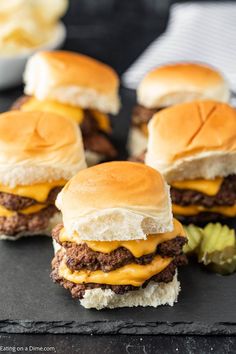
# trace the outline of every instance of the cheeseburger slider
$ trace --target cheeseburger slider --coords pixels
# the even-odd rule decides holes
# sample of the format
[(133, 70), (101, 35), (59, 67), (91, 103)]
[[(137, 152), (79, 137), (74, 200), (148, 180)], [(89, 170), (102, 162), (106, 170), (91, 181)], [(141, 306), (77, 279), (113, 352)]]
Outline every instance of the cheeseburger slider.
[(86, 167), (81, 136), (77, 125), (69, 119), (52, 113), (11, 111), (0, 115), (0, 239), (8, 239), (15, 240), (22, 236), (40, 234), (50, 234), (51, 230), (60, 220), (60, 213), (54, 204), (57, 194), (69, 179), (81, 169)]
[(172, 219), (172, 215), (169, 188), (159, 173), (153, 169), (142, 164), (127, 162), (111, 162), (92, 167), (80, 172), (70, 180), (59, 194), (56, 201), (57, 207), (62, 211), (63, 219), (63, 224), (56, 226), (52, 233), (54, 240), (56, 254), (52, 262), (52, 278), (71, 292), (72, 296), (81, 300), (83, 307), (99, 309), (106, 308), (141, 306), (156, 306), (164, 304), (173, 305), (177, 298), (180, 288), (177, 278), (177, 266), (185, 263), (186, 259), (182, 252), (182, 248), (186, 241), (184, 230), (178, 221)]
[(211, 101), (195, 101), (195, 102), (178, 105), (161, 111), (154, 115), (148, 126), (149, 138), (145, 163), (162, 172), (167, 181), (171, 186), (171, 196), (173, 204), (173, 211), (175, 216), (187, 222), (203, 222), (217, 219), (221, 217), (236, 217), (236, 110), (227, 104)]
[(94, 164), (107, 159), (115, 159), (117, 152), (110, 140), (110, 135), (112, 131), (108, 114), (118, 114), (120, 104), (118, 95), (119, 81), (118, 76), (112, 68), (94, 59), (87, 56), (71, 52), (63, 51), (43, 51), (35, 54), (27, 63), (24, 76), (26, 97), (25, 95), (16, 101), (12, 108), (24, 111), (49, 111), (66, 116), (77, 122), (81, 127), (86, 156), (88, 164)]
[(176, 63), (159, 67), (153, 70), (146, 75), (141, 82), (137, 90), (137, 105), (133, 108), (132, 124), (129, 142), (129, 150), (131, 156), (136, 156), (140, 154), (146, 149), (147, 139), (147, 124), (154, 114), (161, 109), (180, 103), (196, 100), (202, 100), (211, 99), (224, 102), (229, 101), (229, 89), (227, 84), (221, 74), (212, 68), (205, 65), (193, 63)]

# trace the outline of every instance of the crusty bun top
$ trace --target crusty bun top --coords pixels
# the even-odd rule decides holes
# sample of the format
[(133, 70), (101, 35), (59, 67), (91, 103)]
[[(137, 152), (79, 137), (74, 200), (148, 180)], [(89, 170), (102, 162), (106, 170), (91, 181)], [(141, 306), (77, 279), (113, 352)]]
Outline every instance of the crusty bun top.
[(80, 132), (75, 122), (68, 118), (51, 113), (11, 111), (0, 115), (0, 181), (11, 185), (18, 184), (27, 184), (41, 181), (56, 180), (62, 178), (69, 179), (75, 173), (85, 166), (83, 146)]
[(153, 108), (166, 107), (172, 105), (196, 100), (209, 99), (225, 102), (229, 101), (229, 90), (228, 85), (222, 75), (214, 69), (206, 65), (194, 63), (176, 63), (159, 67), (149, 72), (140, 83), (137, 91), (138, 103), (149, 108)]
[(62, 208), (63, 212), (68, 210), (68, 207), (73, 210), (77, 210), (80, 215), (85, 215), (92, 209), (102, 209), (118, 207), (133, 207), (138, 209), (153, 208), (158, 208), (165, 205), (166, 197), (166, 192), (163, 178), (158, 172), (151, 168), (141, 164), (128, 162), (111, 162), (98, 165), (87, 169), (80, 172), (69, 181), (64, 188), (62, 194), (63, 201)]
[(106, 112), (117, 113), (119, 106), (118, 90), (119, 86), (119, 78), (113, 69), (109, 66), (90, 57), (80, 54), (67, 51), (43, 51), (35, 54), (28, 61), (24, 75), (25, 87), (25, 93), (36, 96), (39, 100), (50, 99), (54, 99), (62, 102), (80, 106), (84, 108), (96, 108)]
[[(176, 165), (181, 164), (185, 159), (190, 161), (206, 157), (213, 156), (226, 155), (230, 156), (236, 154), (236, 110), (227, 104), (213, 101), (196, 101), (189, 103), (181, 104), (162, 110), (154, 115), (150, 122), (148, 127), (149, 135), (148, 148), (146, 157), (146, 161), (149, 165), (159, 169), (163, 174), (170, 169), (175, 169)], [(191, 175), (191, 169), (183, 171), (183, 165), (181, 174)], [(218, 164), (220, 169), (226, 168)], [(201, 167), (198, 166), (200, 172)], [(211, 167), (210, 165), (207, 170)]]
[(145, 232), (140, 230), (146, 225), (147, 229), (153, 227), (154, 231), (158, 229), (163, 232), (172, 228), (172, 217), (169, 194), (169, 190), (162, 176), (158, 172), (151, 168), (142, 164), (127, 162), (111, 162), (98, 165), (81, 171), (68, 182), (59, 195), (56, 202), (58, 208), (62, 211), (63, 217), (64, 225), (69, 233), (75, 231), (79, 232), (80, 237), (86, 239), (104, 239), (108, 240), (121, 239), (131, 239), (146, 238)]

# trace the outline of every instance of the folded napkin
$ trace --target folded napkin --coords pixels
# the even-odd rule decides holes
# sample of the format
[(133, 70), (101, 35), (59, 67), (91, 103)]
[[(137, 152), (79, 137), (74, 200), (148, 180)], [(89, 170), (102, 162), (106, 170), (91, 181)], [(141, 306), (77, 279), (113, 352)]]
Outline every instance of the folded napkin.
[(236, 91), (236, 3), (232, 2), (204, 3), (192, 3), (173, 4), (170, 11), (170, 17), (167, 29), (158, 39), (154, 41), (136, 61), (123, 75), (123, 85), (129, 88), (136, 89), (140, 81), (148, 71), (157, 66), (171, 62), (186, 61), (204, 62), (220, 70), (229, 82), (232, 91)]

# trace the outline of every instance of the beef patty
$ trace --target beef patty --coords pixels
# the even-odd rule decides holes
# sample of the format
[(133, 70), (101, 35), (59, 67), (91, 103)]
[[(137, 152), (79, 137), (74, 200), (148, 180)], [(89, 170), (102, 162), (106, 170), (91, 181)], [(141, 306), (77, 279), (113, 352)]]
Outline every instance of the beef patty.
[(58, 283), (71, 292), (72, 297), (82, 299), (84, 295), (85, 290), (98, 288), (107, 289), (111, 289), (115, 293), (121, 295), (130, 291), (137, 290), (141, 288), (145, 288), (150, 281), (167, 283), (172, 281), (176, 271), (177, 266), (185, 265), (187, 261), (185, 255), (180, 255), (175, 258), (163, 271), (155, 275), (146, 281), (141, 287), (137, 287), (130, 285), (113, 285), (92, 283), (76, 284), (69, 281), (65, 279), (59, 275), (59, 267), (63, 257), (65, 253), (61, 250), (59, 250), (54, 258), (52, 262), (52, 271), (51, 276), (54, 282)]
[(159, 109), (150, 109), (138, 104), (134, 106), (132, 114), (132, 125), (136, 126), (138, 127), (144, 123), (147, 124), (155, 113), (161, 110)]
[(192, 190), (184, 189), (178, 189), (171, 186), (171, 198), (173, 203), (182, 206), (197, 205), (201, 205), (205, 207), (210, 208), (214, 206), (232, 206), (236, 204), (236, 175), (231, 175), (224, 178), (223, 182), (220, 189), (217, 194), (213, 196), (209, 196), (200, 192)]
[(117, 155), (117, 151), (109, 140), (104, 134), (100, 133), (95, 133), (88, 136), (84, 137), (83, 138), (84, 146), (85, 150), (88, 150), (94, 152), (98, 154), (104, 155), (107, 159), (111, 159), (116, 157)]
[(35, 213), (29, 214), (24, 214), (16, 213), (12, 216), (8, 217), (0, 216), (0, 233), (5, 234), (9, 236), (13, 236), (20, 232), (27, 231), (31, 232), (35, 232), (43, 230), (47, 228), (49, 223), (50, 218), (58, 211), (55, 205), (49, 205), (49, 206)]
[[(94, 251), (85, 243), (79, 244), (68, 242), (63, 242), (62, 245), (66, 252), (66, 263), (69, 269), (73, 270), (77, 270), (86, 269), (95, 271), (96, 270), (101, 270), (104, 272), (108, 272), (114, 270), (123, 266), (127, 264), (133, 263), (145, 265), (152, 261), (156, 254), (158, 254), (164, 257), (175, 257), (181, 255), (183, 246), (187, 241), (186, 237), (178, 236), (171, 240), (163, 242), (157, 246), (156, 251), (138, 258), (134, 257), (132, 253), (127, 249), (123, 247), (120, 247), (109, 253), (105, 253)], [(52, 232), (52, 237), (60, 244), (59, 235), (62, 225), (58, 225)]]
[[(83, 138), (84, 145), (86, 150), (89, 150), (96, 153), (104, 155), (107, 159), (115, 158), (117, 155), (117, 151), (111, 142), (107, 134), (101, 131), (98, 124), (96, 120), (91, 113), (90, 110), (84, 110), (84, 118), (80, 126)], [(19, 110), (21, 106), (29, 100), (30, 96), (22, 96), (15, 101), (12, 106), (10, 110)]]
[(181, 216), (183, 215), (176, 215), (174, 216), (184, 224), (188, 225), (189, 224), (196, 224), (200, 226), (203, 226), (210, 222), (223, 222), (230, 218), (222, 214), (210, 212), (201, 212), (195, 215)]
[[(38, 203), (35, 199), (33, 199), (26, 197), (21, 196), (3, 192), (0, 192), (0, 205), (1, 205), (10, 210), (17, 211), (27, 208)], [(60, 191), (61, 191), (62, 187), (54, 187), (49, 193), (47, 199), (44, 203), (48, 205), (53, 204), (54, 204), (57, 196)]]

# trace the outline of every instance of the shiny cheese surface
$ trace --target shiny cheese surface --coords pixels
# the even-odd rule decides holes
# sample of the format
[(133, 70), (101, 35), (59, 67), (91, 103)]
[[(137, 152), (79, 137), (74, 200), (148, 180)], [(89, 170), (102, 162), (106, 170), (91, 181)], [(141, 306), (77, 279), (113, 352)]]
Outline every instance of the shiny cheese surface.
[(188, 180), (172, 182), (171, 186), (178, 189), (188, 189), (197, 191), (203, 193), (207, 195), (212, 196), (216, 195), (219, 191), (221, 187), (222, 181), (223, 183), (223, 178), (219, 177), (217, 179), (211, 180), (200, 179), (194, 180)]
[(185, 207), (174, 204), (172, 206), (173, 213), (176, 215), (184, 215), (182, 216), (196, 215), (200, 213), (201, 212), (210, 212), (222, 214), (229, 217), (233, 217), (236, 216), (236, 205), (232, 206), (219, 206), (210, 208), (206, 208), (202, 206), (192, 205), (194, 206), (187, 206)]
[(112, 129), (111, 128), (109, 117), (105, 114), (96, 110), (90, 110), (91, 113), (97, 122), (100, 129), (107, 133), (111, 133)]
[[(34, 97), (30, 97), (20, 108), (20, 110), (25, 111), (46, 111), (56, 113), (73, 119), (79, 124), (81, 124), (84, 118), (84, 110), (77, 106), (73, 106), (66, 104), (54, 101), (48, 100), (39, 101)], [(111, 129), (109, 117), (105, 114), (96, 110), (89, 110), (97, 122), (100, 129), (107, 133), (111, 133)]]
[(117, 241), (80, 241), (78, 234), (74, 233), (70, 238), (65, 232), (63, 228), (61, 231), (59, 237), (61, 242), (74, 242), (78, 244), (85, 242), (88, 246), (88, 247), (94, 251), (105, 253), (109, 253), (120, 247), (123, 247), (127, 249), (137, 258), (141, 257), (141, 256), (155, 252), (156, 249), (159, 244), (165, 241), (171, 240), (177, 236), (185, 236), (184, 230), (180, 222), (174, 219), (174, 230), (171, 232), (160, 234), (148, 235), (146, 240)]
[(148, 124), (145, 123), (141, 124), (140, 129), (141, 127), (141, 130), (146, 137), (148, 136), (148, 130), (147, 125)]
[(47, 206), (48, 205), (40, 204), (36, 204), (27, 208), (20, 210), (16, 212), (16, 211), (9, 210), (4, 207), (0, 205), (0, 216), (9, 217), (13, 216), (17, 213), (26, 214), (30, 214), (35, 213), (41, 210)]
[(24, 197), (27, 197), (35, 200), (41, 203), (46, 201), (49, 193), (54, 187), (63, 186), (65, 185), (67, 181), (63, 180), (59, 180), (57, 181), (40, 183), (31, 185), (19, 185), (13, 188), (11, 188), (5, 185), (1, 184), (0, 185), (0, 192), (8, 193)]
[(51, 112), (63, 115), (73, 119), (74, 120), (79, 124), (81, 123), (84, 117), (84, 111), (80, 107), (76, 107), (66, 104), (61, 103), (54, 101), (48, 100), (40, 101), (33, 97), (31, 97), (19, 108), (23, 111), (42, 111)]
[(77, 271), (71, 271), (66, 265), (63, 260), (60, 265), (59, 270), (59, 275), (67, 280), (77, 284), (88, 283), (95, 283), (115, 285), (127, 285), (140, 286), (147, 280), (156, 274), (160, 273), (163, 270), (169, 265), (173, 258), (163, 258), (158, 255), (153, 259), (151, 263), (145, 265), (133, 264), (129, 264), (117, 269), (110, 272), (104, 272), (100, 270), (94, 271), (85, 270)]

